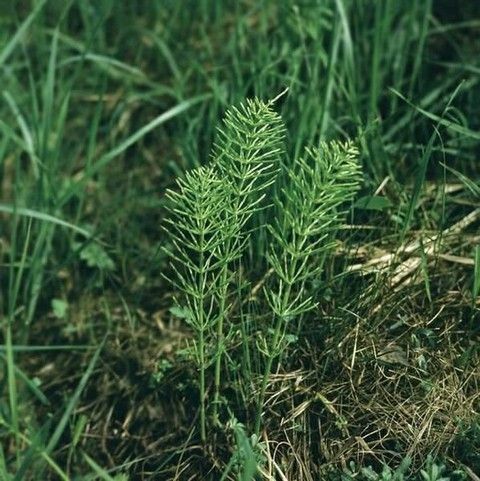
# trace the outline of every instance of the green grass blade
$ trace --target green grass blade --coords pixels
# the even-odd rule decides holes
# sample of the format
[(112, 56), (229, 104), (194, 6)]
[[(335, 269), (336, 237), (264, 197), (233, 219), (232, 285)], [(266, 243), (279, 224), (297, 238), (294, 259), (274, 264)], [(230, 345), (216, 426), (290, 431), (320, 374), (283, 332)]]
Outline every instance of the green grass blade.
[(82, 179), (67, 192), (62, 200), (61, 204), (66, 202), (83, 186), (85, 182), (102, 169), (131, 146), (147, 134), (165, 122), (179, 115), (196, 104), (208, 98), (209, 94), (194, 97), (188, 100), (182, 102), (163, 113), (131, 135), (117, 146), (105, 154), (94, 164), (90, 168), (86, 170)]
[[(13, 96), (9, 92), (5, 91), (2, 93), (16, 120), (23, 137), (23, 144), (31, 160), (35, 176), (38, 177), (40, 168), (40, 161), (35, 151), (34, 135), (31, 130), (26, 120), (22, 114)], [(15, 140), (16, 136), (10, 136)]]
[(401, 241), (403, 241), (412, 221), (413, 217), (420, 195), (423, 185), (424, 185), (428, 164), (431, 157), (435, 139), (438, 132), (435, 130), (431, 136), (427, 145), (419, 162), (419, 168), (415, 180), (413, 192), (408, 207), (404, 221), (401, 234)]
[[(21, 441), (29, 446), (24, 454), (21, 464), (12, 481), (24, 481), (25, 479), (30, 480), (31, 478), (25, 478), (26, 473), (39, 458), (43, 460), (51, 469), (54, 472), (59, 476), (54, 479), (58, 479), (62, 481), (71, 481), (68, 476), (60, 467), (42, 448), (42, 441), (44, 433), (48, 427), (49, 421), (46, 422), (35, 434), (34, 439), (30, 440), (27, 436), (20, 434)], [(35, 476), (39, 476), (38, 468), (36, 469)], [(36, 477), (35, 479), (45, 479), (41, 478)]]
[(19, 215), (25, 217), (55, 224), (72, 230), (76, 232), (89, 239), (92, 238), (92, 234), (86, 230), (72, 224), (57, 217), (41, 212), (31, 209), (3, 203), (0, 203), (0, 212)]
[(0, 479), (3, 481), (9, 481), (11, 478), (7, 470), (6, 462), (2, 444), (0, 442)]
[[(29, 223), (18, 270), (15, 275), (13, 267), (10, 268), (9, 291), (9, 299), (8, 314), (5, 338), (5, 345), (7, 369), (7, 374), (8, 396), (10, 412), (10, 421), (18, 448), (18, 444), (20, 433), (19, 428), (18, 409), (19, 405), (18, 400), (16, 370), (13, 346), (13, 334), (12, 330), (15, 319), (15, 307), (17, 302), (18, 294), (25, 267), (27, 254), (30, 242), (31, 223)], [(15, 225), (12, 238), (16, 241), (17, 227), (17, 217), (15, 216)], [(11, 256), (15, 256), (15, 249), (12, 249)], [(17, 450), (17, 462), (19, 461), (18, 452)]]
[(107, 471), (100, 466), (89, 456), (88, 456), (84, 451), (83, 456), (88, 465), (92, 468), (98, 477), (104, 481), (116, 481), (114, 477), (110, 476)]
[(101, 157), (91, 170), (90, 174), (94, 173), (101, 169), (113, 159), (125, 151), (126, 149), (134, 144), (148, 133), (167, 121), (177, 116), (194, 105), (204, 100), (209, 96), (206, 95), (202, 95), (182, 102), (163, 113), (123, 141), (116, 147)]
[(63, 432), (74, 409), (79, 400), (82, 393), (97, 363), (100, 354), (105, 342), (105, 338), (94, 354), (74, 393), (68, 403), (63, 415), (51, 437), (46, 447), (45, 452), (49, 455), (55, 448)]
[(31, 12), (21, 25), (7, 44), (0, 53), (0, 65), (3, 65), (19, 43), (34, 20), (43, 8), (47, 2), (47, 0), (41, 0)]
[(8, 391), (10, 414), (10, 419), (17, 444), (18, 444), (19, 435), (18, 408), (15, 361), (12, 348), (12, 332), (11, 323), (9, 320), (7, 327), (5, 342), (6, 348), (7, 376)]
[(59, 65), (64, 66), (74, 63), (79, 62), (89, 61), (97, 64), (100, 68), (105, 69), (108, 73), (112, 73), (119, 77), (126, 74), (134, 78), (142, 80), (144, 82), (148, 80), (145, 74), (138, 68), (132, 66), (113, 58), (103, 55), (88, 53), (86, 54), (73, 56), (61, 62)]
[(480, 245), (476, 245), (478, 246), (475, 246), (474, 257), (474, 272), (473, 293), (472, 291), (473, 297), (473, 302), (476, 303), (478, 296), (479, 298), (480, 290)]
[[(19, 367), (15, 365), (15, 372), (19, 379), (23, 381), (27, 386), (32, 393), (42, 404), (47, 405), (50, 403), (43, 393), (35, 383), (35, 382), (30, 379)], [(4, 347), (0, 348), (0, 359), (3, 359), (5, 363), (7, 363), (7, 359), (1, 352), (8, 350)]]
[(50, 48), (50, 54), (45, 82), (43, 90), (43, 109), (41, 123), (42, 135), (41, 154), (41, 158), (44, 159), (54, 157), (49, 155), (48, 149), (49, 137), (51, 136), (52, 120), (53, 110), (54, 112), (55, 96), (56, 70), (58, 46), (58, 39), (59, 29), (57, 28), (53, 36)]
[[(401, 234), (401, 242), (403, 243), (406, 234), (410, 226), (413, 216), (425, 179), (429, 160), (432, 154), (435, 137), (440, 135), (438, 130), (440, 125), (445, 125), (443, 116), (445, 115), (453, 101), (462, 87), (460, 83), (451, 95), (441, 117), (429, 113), (428, 117), (437, 121), (434, 130), (424, 151), (419, 163), (420, 167), (416, 175), (413, 193), (404, 222)], [(401, 94), (394, 89), (389, 89), (392, 91), (411, 106), (417, 110), (420, 108), (413, 104)], [(421, 110), (427, 112), (422, 109)]]
[[(420, 3), (424, 9), (421, 16), (422, 20), (420, 27), (419, 38), (416, 43), (416, 47), (412, 72), (410, 78), (409, 97), (413, 97), (414, 88), (415, 84), (418, 79), (419, 74), (422, 63), (424, 60), (424, 53), (425, 45), (428, 33), (429, 22), (432, 9), (432, 0), (424, 0)], [(414, 9), (414, 14), (417, 13)]]
[(474, 181), (455, 169), (447, 165), (442, 163), (441, 165), (445, 167), (448, 171), (455, 175), (474, 196), (480, 198), (480, 184)]
[[(54, 345), (50, 346), (32, 345), (13, 345), (12, 348), (14, 352), (40, 352), (61, 351), (84, 350), (90, 350), (94, 347), (87, 345)], [(4, 347), (0, 346), (0, 354), (5, 351)]]
[[(432, 120), (452, 131), (475, 140), (480, 140), (480, 132), (474, 131), (457, 123), (451, 121), (443, 117), (430, 112), (413, 103), (395, 89), (390, 88), (390, 92), (391, 91), (401, 99), (420, 113), (426, 117)], [(459, 91), (462, 85), (461, 83), (454, 92), (451, 97), (449, 103), (450, 105), (453, 99)]]

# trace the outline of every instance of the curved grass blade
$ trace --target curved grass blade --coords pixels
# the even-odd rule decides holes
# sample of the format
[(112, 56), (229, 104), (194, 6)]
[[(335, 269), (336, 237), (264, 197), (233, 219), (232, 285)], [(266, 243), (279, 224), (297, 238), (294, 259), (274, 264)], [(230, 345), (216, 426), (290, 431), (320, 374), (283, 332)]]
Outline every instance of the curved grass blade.
[(15, 206), (10, 204), (0, 203), (0, 212), (19, 215), (30, 218), (52, 223), (72, 230), (82, 235), (87, 238), (91, 238), (92, 234), (86, 230), (72, 224), (66, 221), (54, 216), (28, 208)]
[(41, 0), (33, 10), (24, 21), (7, 44), (0, 53), (0, 65), (4, 64), (24, 35), (35, 18), (40, 12), (43, 8), (47, 2), (47, 0)]

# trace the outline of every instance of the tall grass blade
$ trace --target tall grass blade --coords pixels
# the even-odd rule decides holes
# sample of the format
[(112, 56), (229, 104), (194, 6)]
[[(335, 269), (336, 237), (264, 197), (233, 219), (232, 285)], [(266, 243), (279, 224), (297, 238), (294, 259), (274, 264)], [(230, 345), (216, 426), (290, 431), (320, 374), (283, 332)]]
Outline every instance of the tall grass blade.
[(473, 293), (472, 291), (473, 297), (473, 301), (475, 305), (476, 301), (480, 294), (480, 245), (476, 245), (474, 252), (474, 272)]
[(104, 481), (116, 481), (115, 477), (110, 476), (108, 472), (95, 462), (88, 454), (84, 452), (83, 456), (88, 465), (92, 468), (95, 473), (97, 477)]
[(61, 200), (60, 204), (66, 203), (71, 197), (77, 193), (90, 178), (101, 170), (113, 160), (147, 134), (165, 122), (179, 115), (196, 104), (201, 102), (209, 97), (208, 95), (201, 95), (181, 102), (174, 107), (161, 114), (123, 141), (117, 146), (102, 156), (92, 165), (85, 171), (80, 181), (79, 181), (67, 191)]
[(92, 234), (88, 231), (58, 217), (31, 209), (10, 204), (0, 203), (0, 212), (17, 215), (29, 218), (34, 219), (64, 227), (84, 236), (87, 239), (92, 238)]
[(23, 37), (30, 26), (37, 16), (41, 11), (47, 2), (47, 0), (40, 0), (35, 7), (30, 13), (17, 30), (13, 36), (5, 46), (0, 53), (0, 65), (3, 65), (7, 60)]
[(447, 128), (447, 129), (472, 139), (476, 140), (480, 140), (480, 132), (474, 131), (462, 125), (444, 118), (445, 113), (448, 109), (449, 106), (460, 90), (463, 84), (462, 82), (454, 91), (451, 96), (448, 104), (442, 116), (437, 115), (422, 108), (409, 100), (399, 92), (393, 88), (389, 88), (392, 92), (417, 111), (426, 117)]
[(72, 414), (88, 381), (92, 374), (104, 345), (106, 339), (104, 339), (92, 357), (86, 370), (68, 403), (64, 412), (60, 420), (50, 438), (45, 450), (46, 454), (50, 455), (57, 445), (58, 441), (59, 441)]

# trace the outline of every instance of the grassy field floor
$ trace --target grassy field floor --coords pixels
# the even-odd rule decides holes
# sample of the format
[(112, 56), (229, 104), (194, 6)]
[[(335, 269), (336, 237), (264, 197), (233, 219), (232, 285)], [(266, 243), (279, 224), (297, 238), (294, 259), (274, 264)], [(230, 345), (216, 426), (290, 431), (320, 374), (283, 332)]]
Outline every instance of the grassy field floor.
[(14, 0), (0, 5), (0, 481), (111, 480), (451, 481), (480, 479), (480, 2), (473, 0), (149, 0)]

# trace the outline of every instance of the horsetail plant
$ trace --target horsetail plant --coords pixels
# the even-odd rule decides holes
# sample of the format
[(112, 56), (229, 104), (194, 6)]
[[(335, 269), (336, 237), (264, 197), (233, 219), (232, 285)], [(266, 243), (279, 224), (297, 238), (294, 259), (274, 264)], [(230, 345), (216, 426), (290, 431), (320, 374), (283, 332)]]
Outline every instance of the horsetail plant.
[(167, 196), (171, 202), (169, 207), (171, 218), (167, 219), (167, 224), (175, 252), (169, 252), (173, 260), (172, 265), (176, 279), (171, 281), (184, 295), (182, 300), (185, 307), (185, 317), (197, 335), (194, 347), (195, 358), (199, 369), (200, 427), (202, 441), (206, 441), (205, 375), (209, 362), (207, 358), (207, 333), (214, 326), (217, 314), (216, 307), (219, 292), (223, 291), (220, 280), (223, 266), (231, 260), (228, 256), (222, 257), (225, 252), (223, 248), (227, 238), (235, 238), (237, 231), (235, 226), (226, 214), (226, 207), (230, 201), (231, 195), (229, 182), (220, 180), (216, 173), (210, 167), (199, 167), (177, 181), (178, 190), (168, 191)]
[[(221, 381), (221, 362), (225, 347), (224, 322), (228, 314), (229, 287), (234, 277), (233, 263), (241, 257), (249, 238), (248, 223), (254, 214), (259, 211), (267, 188), (274, 183), (279, 164), (285, 130), (279, 115), (274, 112), (269, 105), (257, 100), (249, 100), (238, 108), (232, 108), (227, 112), (223, 127), (219, 132), (211, 166), (195, 169), (178, 181), (178, 190), (169, 192), (171, 218), (167, 220), (174, 247), (172, 255), (174, 273), (178, 280), (173, 282), (184, 294), (188, 321), (196, 332), (197, 340), (195, 347), (196, 358), (200, 373), (200, 428), (202, 440), (205, 440), (206, 426), (205, 391), (205, 373), (208, 366), (214, 361), (214, 383), (213, 418), (217, 423)], [(208, 359), (209, 345), (215, 344), (213, 359)]]
[[(229, 180), (233, 194), (232, 203), (228, 206), (229, 214), (243, 241), (233, 237), (227, 238), (224, 245), (219, 247), (224, 251), (223, 257), (238, 259), (242, 254), (242, 250), (248, 245), (249, 233), (245, 228), (252, 216), (261, 210), (266, 189), (274, 183), (279, 169), (285, 135), (285, 129), (281, 117), (270, 108), (273, 101), (267, 104), (257, 99), (248, 100), (237, 108), (233, 107), (226, 112), (223, 128), (218, 130), (218, 137), (214, 152), (214, 163), (223, 178)], [(221, 289), (219, 293), (219, 313), (217, 325), (216, 340), (217, 345), (216, 352), (213, 411), (214, 418), (217, 422), (221, 377), (221, 364), (224, 347), (224, 322), (228, 313), (227, 303), (229, 286), (233, 277), (229, 263), (224, 263), (222, 267)]]
[[(214, 364), (212, 412), (213, 421), (217, 424), (222, 382), (222, 361), (226, 348), (225, 321), (235, 314), (234, 303), (229, 302), (239, 267), (244, 267), (244, 252), (251, 242), (255, 223), (252, 219), (264, 209), (267, 189), (275, 183), (277, 174), (282, 168), (287, 176), (285, 186), (275, 198), (277, 217), (268, 227), (271, 241), (267, 256), (273, 278), (264, 290), (266, 303), (273, 316), (273, 326), (258, 344), (265, 361), (255, 422), (255, 433), (259, 433), (266, 390), (274, 362), (286, 346), (288, 327), (292, 320), (312, 309), (316, 304), (308, 293), (309, 283), (322, 272), (323, 260), (332, 247), (336, 230), (340, 227), (343, 214), (342, 205), (352, 197), (359, 185), (360, 171), (357, 161), (358, 152), (352, 143), (322, 143), (319, 148), (307, 150), (305, 157), (289, 167), (283, 162), (285, 131), (281, 118), (271, 108), (272, 102), (264, 103), (258, 100), (247, 100), (243, 105), (228, 110), (213, 153), (213, 162), (208, 166), (194, 169), (177, 181), (177, 188), (168, 192), (170, 217), (166, 221), (173, 247), (170, 253), (175, 279), (171, 281), (182, 294), (181, 300), (176, 300), (178, 307), (183, 306), (186, 319), (195, 332), (194, 353), (199, 372), (200, 430), (202, 441), (206, 441), (206, 372)], [(248, 347), (248, 337), (243, 333), (242, 342)]]
[(323, 260), (334, 245), (334, 235), (340, 226), (345, 212), (341, 207), (352, 198), (359, 186), (360, 178), (360, 168), (357, 160), (358, 151), (352, 143), (343, 144), (335, 142), (321, 144), (319, 148), (307, 149), (305, 155), (291, 168), (287, 168), (287, 182), (277, 198), (278, 215), (269, 228), (272, 240), (267, 256), (270, 267), (274, 274), (272, 284), (264, 289), (266, 298), (273, 315), (274, 328), (267, 331), (268, 335), (263, 338), (259, 346), (261, 351), (266, 356), (265, 368), (261, 382), (255, 426), (255, 432), (258, 437), (261, 424), (261, 417), (265, 399), (266, 389), (274, 360), (280, 355), (288, 343), (287, 330), (292, 321), (315, 307), (316, 303), (308, 293), (308, 283), (320, 275), (323, 269)]

